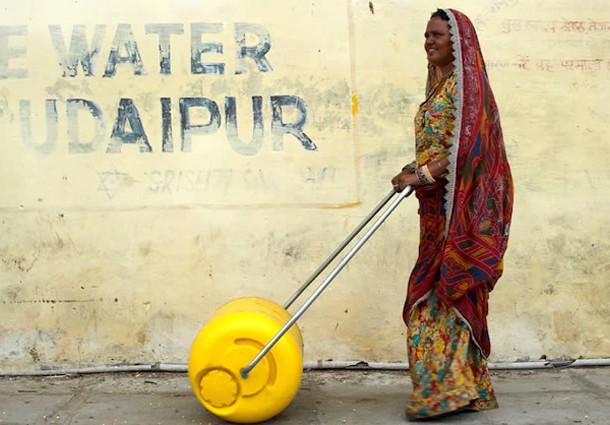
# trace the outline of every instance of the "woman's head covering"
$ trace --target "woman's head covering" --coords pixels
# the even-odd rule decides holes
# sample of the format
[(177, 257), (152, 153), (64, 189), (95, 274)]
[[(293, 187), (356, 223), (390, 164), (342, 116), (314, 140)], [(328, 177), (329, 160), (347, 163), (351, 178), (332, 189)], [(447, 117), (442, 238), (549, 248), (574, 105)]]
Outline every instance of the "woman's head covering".
[(490, 347), (486, 323), (487, 301), (473, 296), (470, 290), (484, 284), (491, 291), (504, 270), (502, 260), (507, 246), (513, 203), (513, 186), (510, 168), (507, 160), (498, 110), (490, 85), (478, 39), (473, 25), (467, 15), (452, 9), (444, 9), (448, 16), (454, 52), (454, 67), (457, 94), (455, 127), (452, 136), (445, 196), (446, 222), (444, 251), (441, 262), (440, 295), (445, 301), (454, 305), (470, 325), (474, 338), (485, 356), (489, 355)]

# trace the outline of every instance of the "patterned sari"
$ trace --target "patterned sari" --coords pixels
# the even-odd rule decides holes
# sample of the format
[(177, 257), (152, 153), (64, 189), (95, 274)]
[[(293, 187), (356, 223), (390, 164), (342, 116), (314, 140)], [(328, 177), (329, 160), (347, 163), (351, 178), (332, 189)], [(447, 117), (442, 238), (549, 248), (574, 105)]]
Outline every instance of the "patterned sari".
[(420, 229), (419, 255), (410, 277), (403, 316), (408, 328), (408, 355), (414, 391), (407, 407), (407, 416), (411, 419), (431, 417), (465, 409), (484, 410), (498, 407), (485, 362), (491, 348), (487, 325), (488, 295), (503, 272), (502, 260), (507, 244), (513, 204), (513, 188), (510, 168), (506, 157), (498, 111), (489, 83), (476, 33), (470, 20), (463, 13), (446, 8), (454, 50), (454, 71), (449, 75), (435, 79), (434, 68), (430, 68), (426, 99), (420, 106), (415, 121), (417, 167), (447, 157), (450, 161), (446, 173), (433, 184), (415, 188), (419, 203)]

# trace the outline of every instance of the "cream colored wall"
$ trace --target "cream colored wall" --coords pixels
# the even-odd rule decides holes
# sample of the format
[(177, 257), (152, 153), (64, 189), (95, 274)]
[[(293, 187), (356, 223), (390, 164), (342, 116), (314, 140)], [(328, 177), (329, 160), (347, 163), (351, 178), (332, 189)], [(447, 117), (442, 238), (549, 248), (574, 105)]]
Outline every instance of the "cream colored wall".
[[(221, 304), (238, 296), (263, 296), (283, 303), (390, 189), (389, 179), (413, 156), (412, 118), (423, 91), (426, 64), (421, 41), (427, 19), (437, 4), (407, 1), (293, 2), (274, 1), (174, 2), (171, 6), (142, 1), (109, 1), (88, 5), (59, 1), (7, 1), (0, 20), (0, 119), (3, 153), (0, 157), (1, 275), (0, 371), (6, 372), (53, 367), (123, 363), (186, 362), (191, 342), (210, 314)], [(610, 115), (603, 102), (610, 94), (610, 15), (604, 1), (555, 2), (497, 0), (460, 2), (457, 6), (475, 21), (500, 110), (516, 186), (515, 212), (505, 274), (493, 294), (489, 312), (494, 360), (610, 356), (608, 263), (610, 194), (606, 129)], [(415, 258), (418, 234), (415, 199), (407, 199), (299, 321), (305, 340), (305, 359), (359, 359), (373, 361), (404, 361), (405, 330), (400, 317), (406, 282)], [(82, 29), (91, 48), (97, 27), (100, 43), (89, 77), (80, 64), (74, 77), (60, 62), (73, 63), (74, 57), (58, 55), (62, 40), (68, 52), (73, 28)], [(225, 63), (224, 74), (194, 74), (191, 70), (191, 36), (204, 23), (217, 34), (202, 34), (201, 43), (223, 44), (223, 53), (204, 53), (197, 62)], [(182, 147), (180, 98), (208, 98), (218, 106), (221, 126), (209, 125), (210, 134), (195, 134), (213, 117), (205, 107), (191, 107), (192, 146)], [(235, 32), (246, 28), (245, 45), (254, 46), (269, 35), (268, 72), (261, 71), (250, 56), (239, 62)], [(295, 123), (306, 114), (299, 140), (292, 134), (272, 136), (272, 96), (288, 96), (292, 103), (282, 106), (284, 123)], [(134, 130), (124, 117), (136, 118), (134, 111), (119, 112), (119, 99), (132, 99), (148, 142), (128, 143), (127, 138)], [(236, 98), (239, 139), (231, 138), (226, 128), (225, 97)], [(252, 96), (261, 96), (263, 133), (252, 143)], [(158, 31), (168, 31), (171, 68), (161, 75), (160, 59), (169, 52)], [(119, 56), (114, 74), (103, 78), (113, 46)], [(140, 60), (127, 60), (126, 41), (135, 41)], [(124, 139), (111, 138), (115, 124), (126, 124), (116, 130)]]

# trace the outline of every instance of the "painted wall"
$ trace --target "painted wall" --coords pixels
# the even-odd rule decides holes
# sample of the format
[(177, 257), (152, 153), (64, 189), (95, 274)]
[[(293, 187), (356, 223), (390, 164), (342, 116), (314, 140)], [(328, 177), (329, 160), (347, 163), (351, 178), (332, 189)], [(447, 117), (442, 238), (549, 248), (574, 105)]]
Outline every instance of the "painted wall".
[[(0, 312), (0, 372), (121, 363), (186, 362), (191, 341), (212, 312), (226, 301), (243, 296), (264, 296), (283, 304), (391, 188), (388, 180), (413, 157), (412, 119), (425, 85), (424, 26), (436, 3), (407, 1), (289, 2), (279, 1), (133, 2), (6, 1), (0, 16), (0, 126), (3, 134), (0, 161)], [(515, 212), (505, 274), (491, 297), (490, 321), (494, 361), (565, 357), (610, 357), (608, 261), (610, 217), (610, 145), (605, 134), (610, 117), (604, 101), (610, 96), (610, 13), (602, 0), (556, 1), (551, 9), (542, 1), (492, 0), (460, 2), (459, 8), (475, 21), (500, 110), (516, 186)], [(305, 359), (405, 361), (405, 329), (400, 317), (406, 282), (416, 254), (418, 232), (415, 199), (406, 200), (299, 321), (305, 341)]]

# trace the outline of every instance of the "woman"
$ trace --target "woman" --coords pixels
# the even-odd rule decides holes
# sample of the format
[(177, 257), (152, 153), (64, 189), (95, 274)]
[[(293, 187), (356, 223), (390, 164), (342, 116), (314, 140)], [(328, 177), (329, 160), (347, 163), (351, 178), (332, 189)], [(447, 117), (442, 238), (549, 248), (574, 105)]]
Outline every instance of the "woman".
[(502, 260), (507, 244), (513, 201), (512, 178), (504, 147), (498, 111), (490, 86), (475, 29), (466, 15), (453, 9), (438, 9), (431, 17), (426, 28), (424, 45), (429, 64), (425, 101), (421, 104), (415, 117), (416, 159), (391, 180), (396, 191), (402, 191), (406, 185), (414, 186), (419, 203), (420, 227), (419, 255), (409, 281), (403, 316), (408, 328), (408, 354), (413, 391), (407, 407), (407, 418), (412, 419), (426, 418), (464, 410), (486, 410), (498, 407), (488, 372), (486, 359), (491, 351), (487, 325), (488, 295), (503, 272)]

